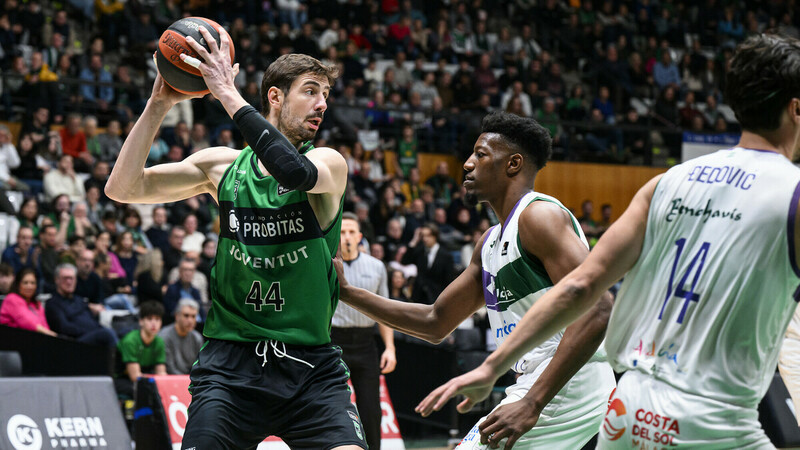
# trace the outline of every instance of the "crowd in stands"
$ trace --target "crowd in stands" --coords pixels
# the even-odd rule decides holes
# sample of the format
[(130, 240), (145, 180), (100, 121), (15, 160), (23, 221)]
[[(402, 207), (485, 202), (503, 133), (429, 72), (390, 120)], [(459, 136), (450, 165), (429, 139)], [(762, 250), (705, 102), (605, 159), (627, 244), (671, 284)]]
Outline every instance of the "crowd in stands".
[[(1, 115), (18, 129), (0, 124), (0, 209), (13, 225), (0, 265), (0, 323), (129, 351), (132, 345), (158, 346), (142, 365), (185, 374), (202, 339), (199, 335), (210, 304), (209, 278), (219, 231), (218, 209), (206, 194), (171, 204), (151, 206), (116, 204), (104, 195), (104, 185), (129, 130), (144, 107), (155, 71), (151, 55), (161, 32), (175, 20), (188, 15), (209, 17), (229, 29), (241, 69), (236, 81), (246, 99), (260, 109), (259, 85), (263, 71), (279, 54), (305, 52), (340, 67), (342, 76), (332, 88), (327, 115), (315, 144), (335, 147), (347, 158), (350, 174), (344, 210), (356, 212), (364, 235), (363, 250), (386, 262), (392, 298), (430, 304), (468, 261), (476, 241), (497, 219), (485, 206), (468, 206), (448, 164), (441, 162), (430, 179), (421, 179), (418, 153), (428, 151), (464, 156), (477, 136), (483, 115), (496, 108), (537, 119), (551, 131), (557, 158), (573, 159), (588, 154), (619, 161), (650, 160), (653, 146), (662, 146), (675, 155), (681, 130), (725, 132), (736, 128), (722, 101), (723, 73), (735, 45), (749, 35), (773, 28), (797, 38), (799, 32), (790, 2), (638, 1), (524, 0), (505, 1), (383, 0), (236, 0), (223, 3), (209, 0), (69, 0), (65, 3), (6, 0), (0, 9), (0, 66), (3, 70)], [(215, 145), (241, 148), (243, 141), (219, 102), (209, 96), (178, 104), (168, 115), (151, 148), (147, 165), (180, 161), (195, 150)], [(610, 206), (603, 206), (602, 218), (595, 223), (590, 203), (582, 205), (581, 225), (590, 240), (601, 234), (611, 220)], [(140, 314), (138, 331), (113, 327), (116, 313)], [(158, 316), (164, 324), (163, 341), (141, 328)], [(18, 205), (6, 201), (6, 191), (23, 193)]]
[[(64, 2), (6, 0), (0, 11), (0, 66), (3, 70), (2, 100), (5, 118), (23, 121), (24, 130), (17, 143), (55, 165), (58, 143), (48, 127), (55, 124), (69, 129), (58, 133), (63, 152), (74, 157), (75, 133), (68, 120), (69, 112), (95, 115), (106, 132), (86, 131), (92, 139), (90, 151), (74, 164), (85, 168), (94, 159), (112, 159), (119, 140), (143, 108), (155, 70), (152, 55), (161, 32), (175, 20), (190, 15), (209, 17), (228, 28), (236, 46), (236, 61), (243, 67), (236, 81), (247, 99), (258, 108), (261, 73), (278, 55), (301, 51), (340, 67), (342, 75), (331, 93), (330, 117), (321, 131), (325, 139), (346, 142), (365, 141), (366, 150), (398, 146), (403, 124), (411, 123), (422, 149), (448, 153), (469, 151), (482, 115), (497, 108), (536, 118), (547, 125), (556, 142), (556, 157), (568, 159), (602, 157), (614, 161), (648, 161), (653, 145), (675, 155), (680, 145), (680, 131), (719, 132), (735, 129), (735, 119), (722, 102), (723, 76), (735, 44), (751, 34), (773, 29), (797, 37), (797, 21), (790, 1), (735, 2), (668, 0), (540, 0), (471, 1), (369, 0), (239, 0), (225, 3), (208, 0), (68, 0)], [(209, 96), (179, 108), (166, 120), (160, 143), (151, 155), (151, 162), (179, 159), (199, 144), (240, 146), (241, 139), (219, 103)], [(20, 170), (34, 176), (47, 167), (29, 156)], [(4, 183), (14, 178), (0, 172)]]

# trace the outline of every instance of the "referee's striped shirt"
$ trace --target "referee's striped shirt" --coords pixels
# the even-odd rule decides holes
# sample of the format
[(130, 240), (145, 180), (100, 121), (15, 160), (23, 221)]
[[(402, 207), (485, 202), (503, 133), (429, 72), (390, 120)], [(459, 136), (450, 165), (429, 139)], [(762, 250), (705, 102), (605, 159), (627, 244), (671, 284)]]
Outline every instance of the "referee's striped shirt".
[[(353, 261), (343, 261), (344, 275), (350, 285), (365, 289), (384, 297), (388, 297), (387, 271), (383, 263), (378, 259), (364, 253), (359, 252), (358, 256)], [(346, 304), (340, 301), (332, 319), (332, 326), (339, 328), (364, 328), (373, 326), (375, 321)]]

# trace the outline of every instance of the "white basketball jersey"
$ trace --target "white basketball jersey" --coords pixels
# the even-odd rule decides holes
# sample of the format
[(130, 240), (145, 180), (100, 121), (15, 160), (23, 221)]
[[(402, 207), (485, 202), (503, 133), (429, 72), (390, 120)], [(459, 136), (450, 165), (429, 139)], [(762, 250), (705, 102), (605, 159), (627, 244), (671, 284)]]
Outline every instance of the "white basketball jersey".
[(772, 152), (735, 148), (697, 158), (670, 169), (658, 183), (651, 201), (644, 242), (638, 261), (627, 274), (616, 299), (606, 337), (606, 348), (615, 371), (636, 370), (650, 375), (682, 391), (747, 407), (755, 407), (766, 392), (772, 377), (783, 336), (796, 305), (800, 272), (794, 261), (793, 235), (796, 206), (800, 193), (800, 171), (785, 156)]
[[(541, 261), (524, 251), (520, 243), (518, 226), (520, 213), (533, 201), (546, 201), (554, 203), (569, 213), (575, 232), (588, 249), (588, 243), (575, 217), (555, 198), (535, 192), (530, 192), (519, 199), (503, 226), (497, 225), (492, 228), (487, 235), (481, 251), (484, 294), (490, 323), (496, 344), (500, 345), (534, 303), (550, 289), (553, 285)], [(529, 352), (513, 365), (512, 370), (520, 373), (531, 372), (540, 364), (554, 354), (563, 334), (563, 330)]]

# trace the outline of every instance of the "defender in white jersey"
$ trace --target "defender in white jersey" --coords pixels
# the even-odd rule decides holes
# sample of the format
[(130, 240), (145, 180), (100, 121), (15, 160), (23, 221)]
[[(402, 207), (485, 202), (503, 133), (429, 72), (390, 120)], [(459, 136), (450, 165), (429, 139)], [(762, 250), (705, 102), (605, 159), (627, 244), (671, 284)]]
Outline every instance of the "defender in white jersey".
[[(574, 269), (588, 255), (588, 245), (575, 217), (555, 199), (532, 191), (536, 174), (549, 158), (551, 143), (549, 133), (533, 120), (505, 113), (495, 113), (486, 117), (473, 153), (464, 165), (468, 200), (488, 202), (503, 223), (487, 231), (476, 246), (469, 266), (437, 299), (433, 305), (412, 304), (390, 300), (348, 285), (337, 262), (341, 287), (339, 298), (378, 321), (405, 333), (436, 343), (440, 342), (462, 322), (484, 305), (488, 308), (494, 337), (498, 345), (514, 330), (522, 316), (552, 285)], [(610, 294), (592, 313), (530, 352), (505, 365), (504, 372), (511, 368), (520, 374), (516, 383), (507, 389), (507, 396), (486, 421), (513, 418), (515, 434), (509, 436), (509, 443), (517, 442), (520, 448), (579, 449), (596, 434), (605, 412), (609, 396), (615, 385), (614, 375), (602, 350), (597, 350), (603, 338), (611, 304)], [(461, 442), (459, 449), (486, 448), (487, 439), (479, 435), (481, 422)], [(467, 401), (458, 405), (458, 410), (465, 413), (473, 404)], [(432, 410), (417, 409), (425, 416)]]
[[(797, 261), (800, 172), (790, 161), (800, 141), (800, 40), (763, 35), (750, 38), (737, 49), (727, 79), (726, 98), (744, 129), (738, 146), (686, 162), (647, 183), (637, 194), (625, 214), (602, 237), (586, 261), (549, 291), (528, 311), (513, 334), (478, 369), (448, 382), (423, 400), (423, 406), (440, 404), (461, 391), (476, 401), (483, 397), (503, 367), (543, 342), (590, 307), (602, 292), (625, 276), (612, 313), (605, 345), (615, 370), (626, 372), (612, 398), (600, 435), (599, 448), (772, 448), (758, 421), (757, 405), (772, 379), (782, 338), (800, 296), (800, 268)], [(502, 435), (505, 430), (490, 428), (485, 431)]]

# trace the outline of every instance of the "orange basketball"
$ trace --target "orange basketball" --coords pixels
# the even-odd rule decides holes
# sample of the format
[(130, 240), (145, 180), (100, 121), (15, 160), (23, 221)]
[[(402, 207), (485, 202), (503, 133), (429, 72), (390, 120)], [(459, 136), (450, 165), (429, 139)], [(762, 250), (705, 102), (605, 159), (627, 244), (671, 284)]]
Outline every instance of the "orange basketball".
[(186, 37), (190, 36), (210, 51), (208, 46), (198, 29), (203, 26), (208, 30), (219, 46), (220, 42), (220, 32), (225, 33), (230, 43), (230, 54), (232, 62), (235, 54), (233, 42), (225, 29), (210, 19), (199, 17), (189, 17), (177, 20), (161, 35), (156, 52), (156, 64), (159, 72), (166, 83), (175, 90), (187, 94), (205, 94), (210, 93), (198, 69), (187, 64), (180, 59), (180, 54), (183, 53), (201, 60), (203, 59), (186, 43)]

